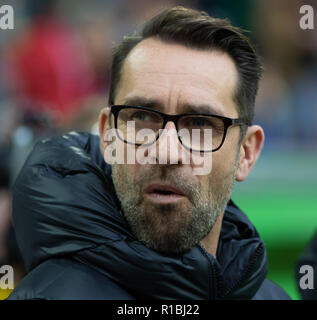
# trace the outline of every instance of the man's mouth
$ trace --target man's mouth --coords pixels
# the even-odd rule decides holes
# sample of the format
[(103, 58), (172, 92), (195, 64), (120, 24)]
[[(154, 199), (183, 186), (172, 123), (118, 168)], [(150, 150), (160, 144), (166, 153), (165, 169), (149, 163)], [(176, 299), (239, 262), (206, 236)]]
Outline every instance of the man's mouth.
[(164, 184), (150, 184), (145, 190), (145, 194), (147, 198), (156, 203), (162, 204), (166, 204), (174, 202), (185, 198), (186, 196), (185, 194), (178, 189), (170, 185)]

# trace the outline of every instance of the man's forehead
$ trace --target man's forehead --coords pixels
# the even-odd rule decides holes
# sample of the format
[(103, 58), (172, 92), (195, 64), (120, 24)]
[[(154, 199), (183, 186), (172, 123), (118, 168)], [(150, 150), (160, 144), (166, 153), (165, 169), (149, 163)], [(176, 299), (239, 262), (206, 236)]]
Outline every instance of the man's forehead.
[(234, 86), (238, 78), (238, 75), (234, 61), (228, 54), (217, 49), (207, 50), (201, 50), (189, 48), (181, 44), (167, 43), (157, 39), (150, 38), (142, 41), (134, 48), (131, 51), (127, 57), (124, 64), (123, 72), (144, 73), (151, 73), (158, 77), (163, 74), (172, 77), (174, 76), (179, 78), (186, 77), (201, 78), (206, 81), (221, 83), (222, 81), (229, 82)]

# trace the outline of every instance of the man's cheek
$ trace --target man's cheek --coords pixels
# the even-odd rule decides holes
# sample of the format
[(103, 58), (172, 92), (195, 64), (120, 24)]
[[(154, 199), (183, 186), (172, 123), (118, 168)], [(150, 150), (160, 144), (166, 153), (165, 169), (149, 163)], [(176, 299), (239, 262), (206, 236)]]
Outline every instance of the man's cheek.
[(104, 140), (103, 144), (104, 148), (103, 151), (103, 155), (105, 162), (111, 165), (116, 164), (124, 165), (126, 164), (130, 164), (134, 165), (136, 163), (135, 152), (135, 146), (133, 145), (127, 144), (118, 138), (115, 128), (110, 128), (112, 129), (107, 130), (103, 138)]
[(191, 151), (190, 154), (190, 161), (192, 169), (192, 174), (195, 176), (206, 176), (210, 174), (211, 174), (213, 166), (213, 153), (211, 152), (201, 152)]
[(192, 155), (193, 167), (193, 175), (197, 175), (206, 176), (210, 174), (212, 170), (213, 163), (212, 162), (212, 153), (203, 153), (203, 155), (194, 154)]

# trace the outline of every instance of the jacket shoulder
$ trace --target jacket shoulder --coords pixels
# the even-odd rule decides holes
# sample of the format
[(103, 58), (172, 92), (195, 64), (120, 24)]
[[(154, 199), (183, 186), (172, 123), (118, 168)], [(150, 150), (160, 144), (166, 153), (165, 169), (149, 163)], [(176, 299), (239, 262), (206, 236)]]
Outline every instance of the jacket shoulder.
[(276, 284), (270, 280), (269, 279), (265, 279), (256, 294), (253, 298), (253, 300), (291, 300), (291, 299), (285, 291)]
[(36, 300), (40, 299), (47, 300), (129, 300), (134, 299), (126, 290), (118, 285), (109, 278), (90, 267), (82, 263), (76, 261), (71, 258), (59, 258), (57, 259), (50, 259), (42, 263), (28, 274), (13, 291), (8, 298), (8, 300)]

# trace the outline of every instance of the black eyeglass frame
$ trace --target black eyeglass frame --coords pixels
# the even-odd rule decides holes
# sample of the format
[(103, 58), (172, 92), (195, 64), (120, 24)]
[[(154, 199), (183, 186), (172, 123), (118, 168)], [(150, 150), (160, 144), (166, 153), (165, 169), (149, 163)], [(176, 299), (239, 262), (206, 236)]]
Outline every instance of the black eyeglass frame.
[(224, 131), (222, 140), (220, 144), (217, 148), (210, 150), (204, 151), (192, 149), (183, 144), (179, 135), (178, 136), (180, 143), (187, 149), (191, 151), (206, 152), (215, 152), (221, 148), (225, 140), (229, 127), (239, 125), (239, 126), (244, 125), (249, 126), (248, 121), (242, 118), (230, 118), (218, 115), (207, 113), (189, 113), (173, 115), (166, 114), (162, 112), (146, 107), (141, 106), (117, 105), (111, 105), (110, 110), (114, 117), (114, 122), (117, 135), (120, 140), (128, 144), (140, 146), (142, 145), (147, 146), (145, 145), (150, 145), (156, 142), (160, 136), (160, 132), (154, 141), (150, 143), (141, 144), (129, 142), (120, 137), (117, 131), (118, 130), (117, 126), (118, 116), (119, 112), (123, 109), (129, 108), (133, 108), (141, 110), (149, 111), (160, 115), (163, 119), (162, 130), (166, 126), (167, 122), (172, 121), (175, 125), (178, 134), (178, 123), (179, 119), (185, 116), (211, 116), (222, 120), (224, 124)]

